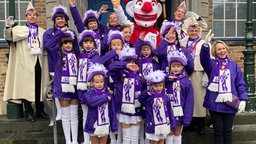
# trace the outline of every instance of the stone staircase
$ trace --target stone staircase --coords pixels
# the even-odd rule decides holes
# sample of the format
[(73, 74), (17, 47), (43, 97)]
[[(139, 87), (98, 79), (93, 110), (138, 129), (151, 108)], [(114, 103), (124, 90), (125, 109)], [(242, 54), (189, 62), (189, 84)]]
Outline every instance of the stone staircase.
[[(233, 144), (256, 144), (256, 113), (240, 113), (242, 114), (238, 114), (235, 116), (233, 134)], [(183, 144), (213, 144), (213, 129), (211, 129), (208, 127), (205, 128), (206, 133), (203, 135), (199, 135), (195, 132), (184, 132), (182, 136), (183, 140)]]
[[(6, 118), (7, 117), (3, 115), (1, 116), (0, 117), (0, 144), (54, 144), (54, 140), (53, 127), (48, 126), (49, 124), (49, 120), (41, 119), (37, 119), (37, 121), (35, 122), (27, 122), (24, 118), (16, 120), (10, 120)], [(65, 141), (61, 124), (61, 121), (57, 121), (57, 132), (58, 144), (65, 144)], [(80, 121), (79, 120), (80, 127), (79, 131), (79, 135), (82, 136), (82, 126)], [(83, 141), (81, 136), (80, 138), (79, 136), (79, 142)]]
[[(48, 120), (38, 119), (35, 123), (28, 122), (24, 119), (15, 120), (10, 120), (5, 117), (7, 116), (0, 116), (0, 144), (54, 144), (53, 131), (53, 127), (48, 126), (49, 122)], [(233, 138), (233, 144), (256, 144), (256, 113), (245, 113), (236, 115), (234, 123)], [(213, 144), (213, 130), (207, 127), (206, 128), (206, 133), (203, 135), (199, 135), (195, 132), (183, 132), (183, 144)], [(58, 144), (65, 144), (64, 136), (62, 131), (61, 122), (57, 122), (57, 126), (58, 134), (57, 132), (58, 140)], [(81, 120), (80, 121), (79, 138), (79, 142), (83, 141), (82, 135)]]

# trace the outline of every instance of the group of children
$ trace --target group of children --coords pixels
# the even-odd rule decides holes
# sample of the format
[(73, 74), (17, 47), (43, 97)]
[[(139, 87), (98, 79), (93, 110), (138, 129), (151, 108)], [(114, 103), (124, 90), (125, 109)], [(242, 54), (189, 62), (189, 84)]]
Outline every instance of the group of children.
[[(78, 105), (81, 104), (83, 112), (84, 143), (100, 144), (106, 143), (109, 135), (111, 143), (136, 144), (143, 143), (146, 138), (152, 144), (158, 143), (163, 144), (165, 140), (169, 144), (178, 144), (182, 142), (181, 135), (183, 126), (189, 125), (193, 114), (194, 95), (191, 81), (189, 80), (188, 75), (193, 72), (194, 66), (193, 59), (187, 49), (180, 47), (178, 33), (174, 23), (168, 21), (162, 26), (161, 31), (162, 40), (157, 48), (153, 45), (151, 40), (147, 39), (142, 31), (137, 41), (133, 45), (128, 42), (131, 34), (131, 28), (127, 25), (120, 26), (118, 22), (107, 26), (100, 25), (97, 12), (90, 10), (85, 13), (83, 20), (81, 19), (73, 1), (69, 0), (70, 7), (73, 18), (79, 34), (78, 39), (74, 31), (68, 29), (68, 23), (69, 17), (66, 8), (62, 6), (56, 6), (53, 11), (52, 16), (54, 26), (46, 31), (44, 35), (44, 46), (48, 51), (50, 72), (54, 81), (53, 85), (54, 93), (54, 98), (58, 99), (60, 106), (57, 118), (62, 120), (62, 125), (65, 137), (66, 144), (78, 144)], [(110, 16), (115, 17), (114, 13)]]

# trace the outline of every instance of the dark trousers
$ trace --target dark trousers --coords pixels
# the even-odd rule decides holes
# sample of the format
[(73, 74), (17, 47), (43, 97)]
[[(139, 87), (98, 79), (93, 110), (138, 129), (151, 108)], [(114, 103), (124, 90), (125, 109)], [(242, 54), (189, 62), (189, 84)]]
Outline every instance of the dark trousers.
[[(44, 108), (44, 103), (40, 101), (41, 94), (40, 90), (41, 92), (41, 67), (39, 61), (39, 60), (38, 58), (35, 66), (35, 70), (34, 68), (35, 72), (35, 104), (36, 110), (38, 114), (42, 113)], [(33, 114), (33, 109), (31, 105), (31, 102), (28, 101), (24, 99), (23, 101), (25, 110), (25, 114), (30, 113), (28, 114)]]
[(214, 144), (232, 144), (232, 131), (233, 121), (235, 116), (235, 112), (234, 114), (226, 113), (222, 113), (211, 111), (210, 110), (211, 119), (213, 124), (214, 132)]

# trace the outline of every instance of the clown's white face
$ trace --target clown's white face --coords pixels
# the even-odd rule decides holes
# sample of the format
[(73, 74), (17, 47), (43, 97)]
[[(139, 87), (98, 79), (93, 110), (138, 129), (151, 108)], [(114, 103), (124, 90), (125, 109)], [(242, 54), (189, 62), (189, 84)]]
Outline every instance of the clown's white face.
[(160, 2), (159, 4), (157, 0), (134, 0), (132, 1), (133, 5), (129, 8), (131, 8), (131, 11), (133, 11), (133, 15), (134, 19), (138, 25), (142, 26), (143, 27), (148, 27), (153, 26), (157, 19), (160, 15), (162, 12), (162, 8)]

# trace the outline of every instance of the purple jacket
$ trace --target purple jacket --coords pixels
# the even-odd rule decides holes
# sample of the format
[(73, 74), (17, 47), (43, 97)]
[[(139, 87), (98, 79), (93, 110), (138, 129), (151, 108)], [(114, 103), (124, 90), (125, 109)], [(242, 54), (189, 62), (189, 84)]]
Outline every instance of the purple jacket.
[[(95, 63), (99, 63), (104, 65), (109, 61), (114, 58), (117, 54), (115, 50), (112, 50), (108, 52), (103, 56), (95, 55), (90, 59), (90, 62)], [(78, 90), (78, 95), (80, 102), (81, 103), (82, 103), (81, 99), (86, 91), (87, 90)], [(87, 71), (89, 68), (90, 67), (87, 67)]]
[[(51, 49), (58, 50), (59, 46), (58, 44), (60, 39), (55, 36), (57, 32), (60, 32), (60, 30), (56, 29), (55, 33), (53, 32), (54, 30), (54, 28), (51, 28), (49, 29), (44, 33), (43, 38), (43, 44), (46, 49), (48, 52), (48, 62), (49, 72), (54, 72), (54, 63), (56, 62), (56, 58), (52, 53), (50, 50)], [(79, 53), (80, 52), (79, 47), (77, 41), (77, 37), (75, 34), (75, 44), (74, 48), (75, 47), (77, 52)], [(73, 30), (74, 34), (76, 33)]]
[[(109, 66), (109, 73), (113, 80), (115, 85), (114, 94), (115, 103), (116, 107), (116, 111), (117, 113), (121, 113), (122, 97), (123, 87), (123, 83), (122, 79), (124, 71), (126, 68), (127, 62), (119, 61), (113, 61)], [(135, 109), (136, 113), (132, 116), (141, 116), (141, 108), (137, 108)], [(141, 83), (139, 75), (137, 75), (135, 79), (136, 83), (138, 83), (141, 90)], [(132, 115), (130, 114), (124, 113), (124, 114), (128, 115)]]
[[(230, 69), (231, 79), (231, 90), (232, 94), (238, 96), (240, 100), (247, 101), (248, 99), (247, 93), (246, 90), (246, 86), (243, 75), (241, 69), (238, 64), (232, 61), (228, 61), (228, 68)], [(237, 110), (230, 107), (224, 103), (215, 102), (218, 94), (219, 93), (210, 91), (207, 88), (206, 97), (205, 95), (203, 106), (209, 110), (217, 112), (228, 113), (235, 113), (238, 111)], [(209, 82), (210, 84), (213, 80), (215, 74), (216, 68), (217, 60), (213, 59), (210, 58), (210, 50), (209, 46), (205, 45), (202, 45), (202, 48), (200, 54), (200, 61), (203, 67), (209, 78)]]
[[(54, 36), (51, 40), (51, 42), (47, 45), (47, 49), (50, 54), (55, 58), (54, 67), (54, 80), (53, 87), (54, 91), (53, 93), (53, 97), (60, 98), (78, 98), (77, 93), (78, 92), (72, 93), (64, 93), (62, 92), (61, 83), (61, 76), (62, 66), (61, 68), (62, 57), (59, 50), (59, 46), (58, 48), (56, 45), (61, 39), (64, 35), (64, 34), (61, 30), (57, 30)], [(73, 45), (75, 46), (75, 49), (79, 49), (76, 46), (78, 46), (78, 44)], [(74, 42), (77, 43), (77, 41)], [(50, 45), (51, 44), (53, 45)]]
[[(137, 39), (133, 46), (135, 48), (136, 52), (136, 53), (138, 56), (138, 65), (140, 69), (139, 74), (144, 78), (142, 70), (143, 70), (142, 65), (143, 60), (145, 60), (151, 63), (152, 63), (153, 67), (153, 71), (161, 69), (160, 68), (160, 64), (159, 66), (158, 60), (153, 54), (153, 50), (151, 56), (147, 58), (143, 57), (140, 52), (141, 51), (141, 47), (143, 46), (144, 41), (140, 39)], [(146, 90), (147, 89), (147, 85), (146, 81), (143, 81), (142, 91)]]
[[(154, 134), (155, 130), (155, 125), (154, 121), (153, 110), (152, 106), (154, 102), (154, 96), (152, 95), (148, 95), (148, 91), (146, 90), (142, 92), (142, 93), (139, 97), (139, 102), (145, 107), (146, 125), (146, 133), (149, 133)], [(172, 109), (170, 103), (170, 99), (167, 95), (163, 94), (162, 95), (163, 102), (167, 107), (170, 123), (170, 129), (173, 130), (176, 128), (176, 123), (174, 118)]]
[[(193, 116), (194, 100), (194, 92), (193, 87), (191, 82), (187, 76), (186, 76), (180, 79), (180, 86), (181, 92), (180, 90), (181, 100), (181, 106), (183, 110), (183, 114), (185, 114), (181, 117), (179, 117), (175, 118), (177, 124), (181, 124), (182, 125), (187, 126), (189, 125), (191, 121)], [(172, 86), (173, 82), (168, 79), (166, 83), (166, 88), (167, 88), (166, 92), (168, 93), (169, 89), (173, 87)]]
[[(158, 47), (159, 48), (154, 49), (153, 52), (156, 56), (158, 56), (161, 67), (161, 71), (162, 70), (166, 71), (166, 67), (168, 67), (167, 52), (167, 48), (169, 44), (166, 40), (163, 39), (160, 43)], [(180, 50), (176, 45), (176, 50), (178, 50), (182, 52), (183, 52), (186, 57), (188, 61), (187, 62), (187, 66), (186, 64), (185, 69), (188, 74), (188, 75), (192, 74), (192, 73), (194, 70), (194, 62), (193, 58), (186, 48), (182, 47), (180, 47)]]
[[(107, 36), (108, 31), (106, 26), (101, 24), (99, 24), (99, 26), (97, 30), (94, 30), (94, 31), (96, 35), (96, 39), (100, 39), (101, 45), (101, 55), (103, 55), (108, 51), (105, 41), (106, 43), (105, 38), (106, 40)], [(81, 33), (82, 33), (84, 29), (85, 31), (85, 25), (84, 27), (83, 22), (78, 11), (76, 6), (72, 6), (74, 7), (70, 7), (70, 11), (71, 13), (75, 24), (78, 32)]]
[[(108, 110), (109, 114), (110, 128), (111, 132), (116, 132), (118, 128), (118, 123), (117, 121), (115, 108), (114, 101), (112, 95), (108, 92), (106, 92), (102, 95), (97, 95), (94, 90), (89, 90), (84, 94), (84, 98), (82, 100), (83, 103), (87, 103), (88, 107), (88, 117), (87, 117), (84, 131), (90, 134), (93, 134), (95, 130), (94, 125), (94, 124), (97, 120), (98, 112), (97, 107), (107, 102), (108, 102)], [(109, 96), (111, 96), (111, 100), (109, 102), (108, 97)]]

